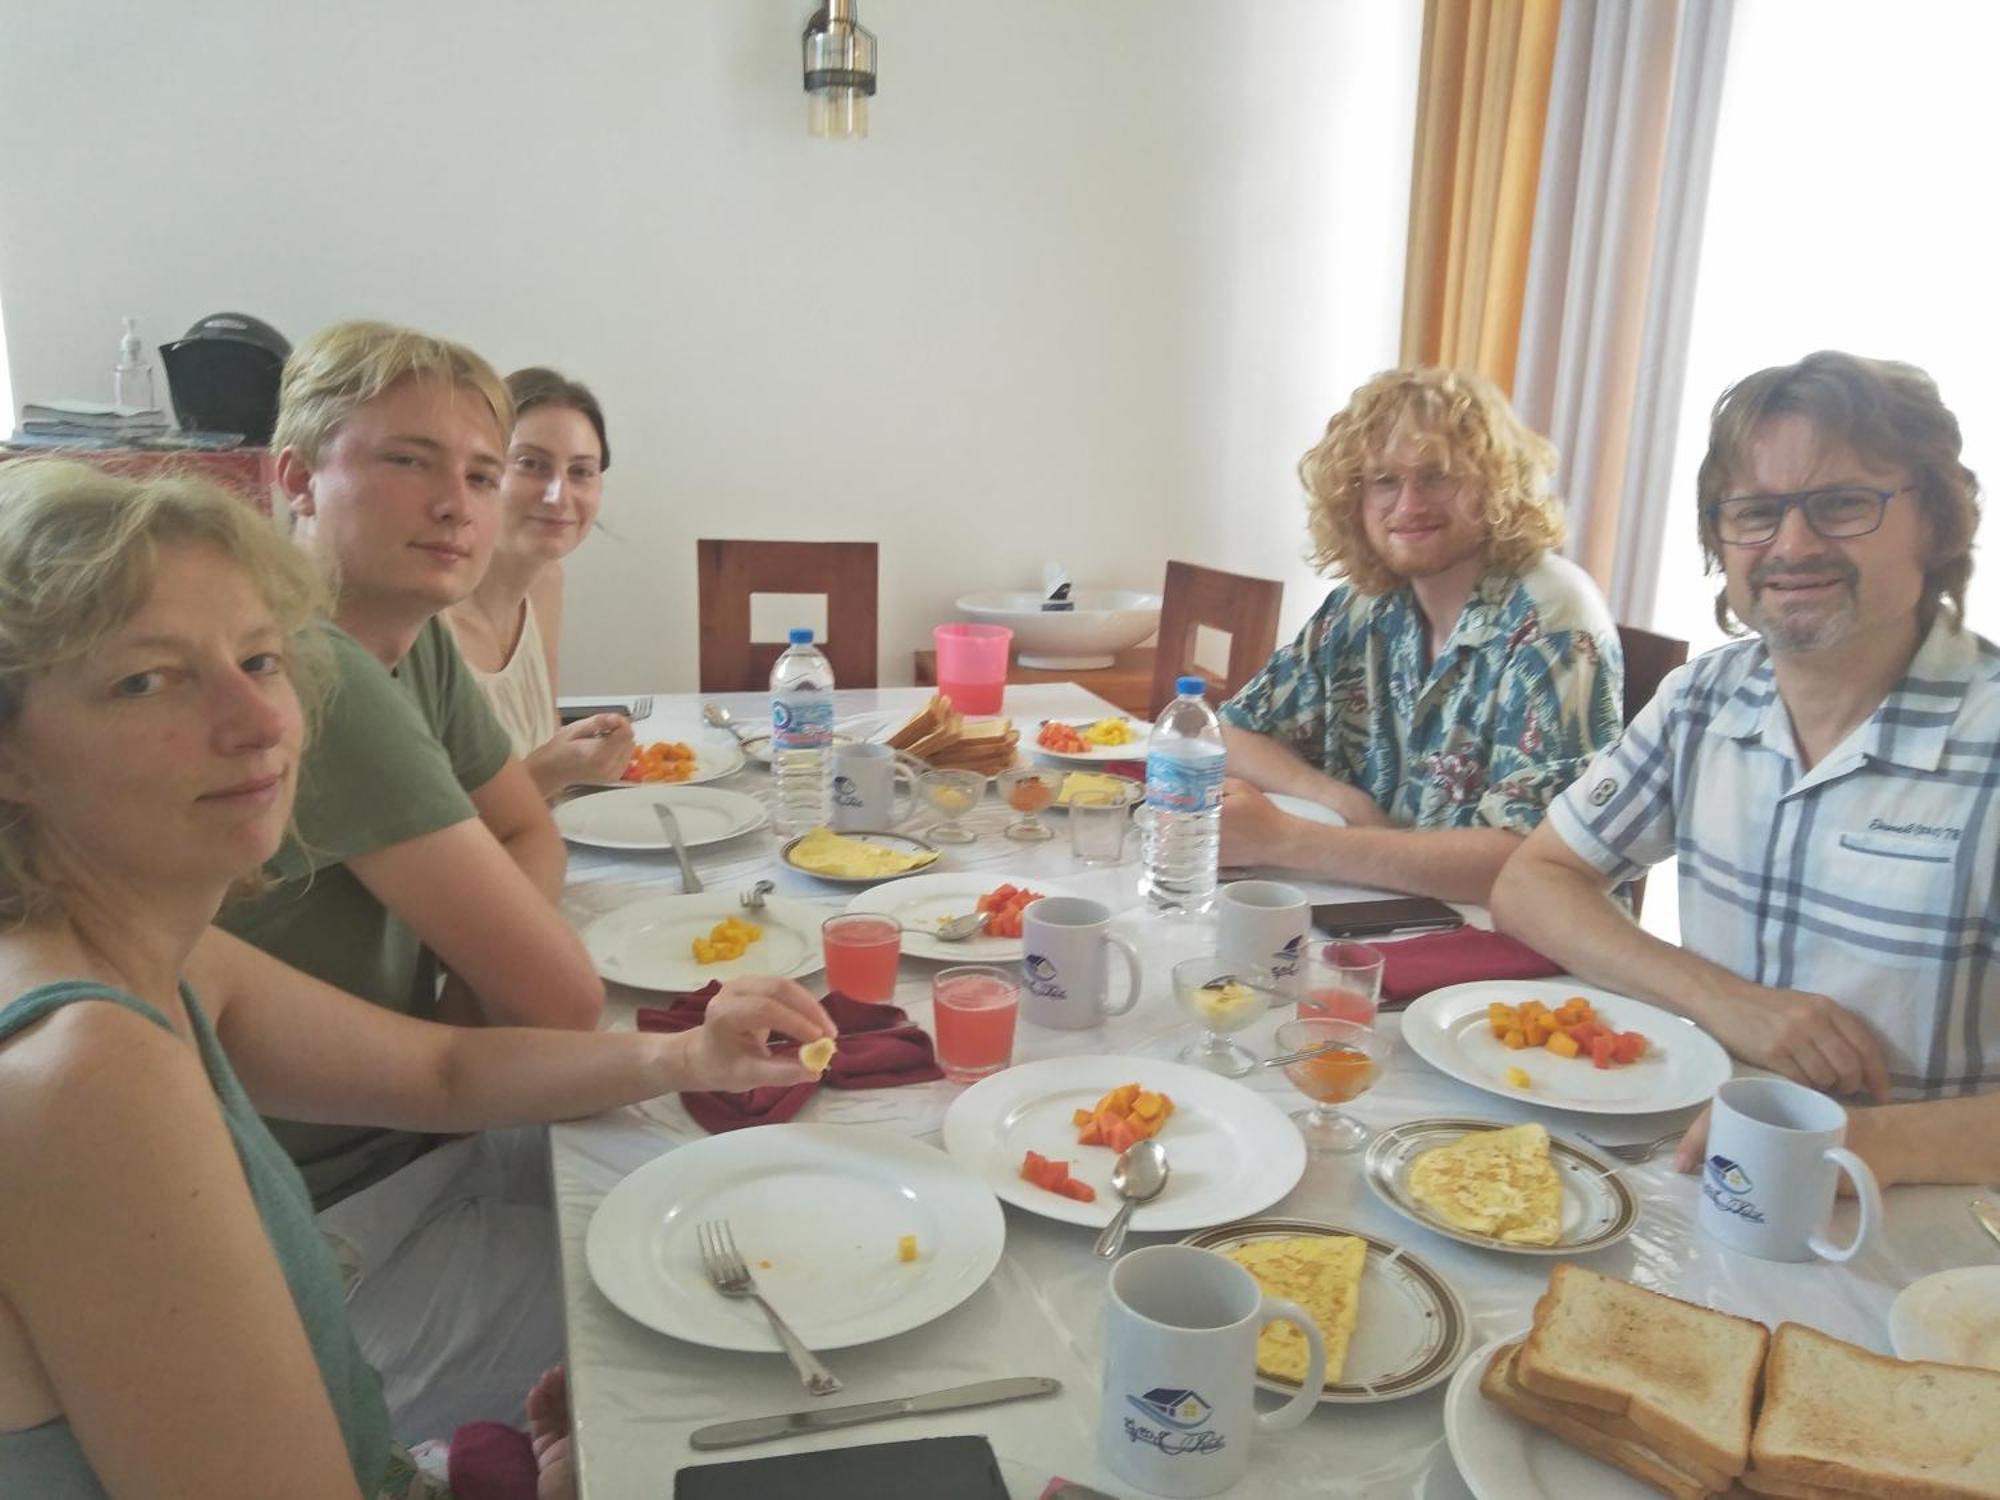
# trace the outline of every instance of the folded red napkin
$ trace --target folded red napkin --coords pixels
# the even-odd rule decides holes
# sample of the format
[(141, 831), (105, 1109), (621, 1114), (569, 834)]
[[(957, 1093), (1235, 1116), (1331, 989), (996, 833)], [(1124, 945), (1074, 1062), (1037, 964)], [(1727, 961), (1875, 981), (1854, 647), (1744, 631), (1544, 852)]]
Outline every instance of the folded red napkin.
[(1562, 967), (1526, 945), (1501, 933), (1469, 927), (1378, 944), (1385, 957), (1380, 1006), (1385, 1009), (1399, 1008), (1434, 989), (1475, 980), (1543, 978), (1563, 973)]
[(448, 1451), (448, 1482), (456, 1500), (536, 1500), (539, 1471), (530, 1435), (497, 1422), (482, 1422), (458, 1426), (451, 1439)]
[[(897, 1006), (856, 1001), (835, 991), (821, 1001), (838, 1032), (839, 1044), (822, 1082), (839, 1089), (866, 1089), (940, 1080), (945, 1075), (937, 1065), (932, 1039)], [(739, 1092), (687, 1092), (679, 1097), (693, 1119), (711, 1133), (767, 1123), (783, 1123), (795, 1117), (820, 1084), (806, 1082)], [(701, 1025), (708, 1002), (721, 987), (713, 981), (698, 991), (681, 994), (667, 1008), (641, 1007), (637, 1014), (638, 1030), (677, 1033)], [(797, 1042), (778, 1042), (772, 1049), (781, 1053), (796, 1050)]]

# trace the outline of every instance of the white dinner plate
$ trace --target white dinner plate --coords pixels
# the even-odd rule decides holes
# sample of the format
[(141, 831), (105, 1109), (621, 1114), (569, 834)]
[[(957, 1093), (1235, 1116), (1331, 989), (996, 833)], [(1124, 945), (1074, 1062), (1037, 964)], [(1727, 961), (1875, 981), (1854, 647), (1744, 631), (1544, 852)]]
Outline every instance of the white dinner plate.
[(1496, 1349), (1527, 1336), (1525, 1331), (1493, 1342), (1463, 1361), (1446, 1391), (1443, 1410), (1447, 1442), (1463, 1482), (1477, 1500), (1659, 1500), (1659, 1491), (1614, 1467), (1592, 1457), (1486, 1399), (1479, 1391), (1481, 1377)]
[(1305, 820), (1335, 827), (1347, 827), (1345, 818), (1335, 810), (1317, 802), (1290, 794), (1268, 793), (1267, 797), (1280, 811)]
[[(1126, 791), (1130, 799), (1128, 807), (1137, 807), (1144, 799), (1144, 783), (1142, 779), (1103, 770), (1076, 773), (1108, 778), (1115, 782)], [(1057, 799), (1050, 805), (1055, 809), (1067, 811), (1069, 804), (1065, 794), (1068, 784), (1066, 775), (1064, 782), (1059, 785)]]
[[(1145, 761), (1152, 725), (1120, 714), (1105, 717), (1122, 717), (1135, 737), (1125, 744), (1114, 746), (1093, 746), (1082, 752), (1056, 751), (1042, 745), (1038, 739), (1044, 721), (1036, 719), (1031, 730), (1023, 728), (1022, 748), (1057, 761), (1076, 764), (1096, 762)], [(1080, 733), (1099, 720), (1095, 719), (1053, 720), (1068, 724)]]
[(1937, 1361), (2000, 1370), (2000, 1265), (1983, 1265), (1949, 1270), (1921, 1278), (1904, 1289), (1893, 1301), (1889, 1316), (1889, 1332), (1892, 1350), (1901, 1359)]
[(935, 846), (917, 837), (885, 832), (842, 832), (840, 837), (910, 855), (927, 855), (925, 862), (902, 872), (856, 877), (829, 874), (800, 866), (792, 859), (795, 846), (807, 835), (800, 835), (787, 841), (780, 850), (780, 860), (788, 866), (814, 879), (838, 885), (873, 886), (886, 881), (906, 879), (918, 874), (936, 862), (942, 852)]
[[(833, 738), (834, 744), (870, 742), (888, 728), (891, 722), (903, 722), (891, 715), (877, 714), (864, 714), (837, 722)], [(740, 742), (743, 752), (749, 760), (767, 768), (771, 765), (770, 731), (767, 726), (745, 732)]]
[[(745, 911), (735, 890), (682, 895), (664, 893), (646, 897), (601, 916), (584, 929), (581, 937), (599, 974), (605, 979), (645, 989), (687, 991), (740, 975), (772, 975), (796, 979), (815, 972), (824, 964), (819, 927), (830, 913), (823, 907), (782, 897), (768, 896), (762, 910)], [(764, 934), (738, 958), (703, 965), (693, 957), (692, 941), (705, 936), (727, 915), (760, 925)]]
[[(1258, 1213), (1291, 1192), (1307, 1163), (1303, 1138), (1294, 1123), (1265, 1095), (1216, 1074), (1176, 1063), (1134, 1057), (1083, 1056), (1054, 1058), (1009, 1067), (971, 1086), (949, 1109), (942, 1128), (945, 1148), (1005, 1201), (1055, 1220), (1097, 1228), (1107, 1224), (1120, 1204), (1109, 1178), (1117, 1154), (1108, 1148), (1079, 1145), (1071, 1111), (1092, 1106), (1104, 1094), (1131, 1081), (1171, 1097), (1176, 1109), (1158, 1137), (1168, 1154), (1171, 1175), (1159, 1196), (1134, 1208), (1131, 1231), (1152, 1233), (1210, 1228)], [(1070, 1162), (1070, 1175), (1096, 1189), (1096, 1202), (1082, 1203), (1028, 1183), (1018, 1175), (1027, 1151)]]
[[(1551, 979), (1479, 981), (1440, 988), (1415, 1000), (1403, 1014), (1402, 1036), (1418, 1056), (1447, 1075), (1488, 1092), (1531, 1104), (1586, 1113), (1617, 1115), (1678, 1110), (1707, 1102), (1732, 1073), (1725, 1049), (1693, 1023), (1648, 1004), (1560, 977)], [(1637, 1063), (1598, 1070), (1587, 1057), (1567, 1059), (1538, 1047), (1510, 1051), (1491, 1032), (1486, 1011), (1490, 1002), (1518, 1005), (1539, 998), (1552, 1010), (1572, 994), (1586, 997), (1604, 1022), (1619, 1031), (1638, 1031), (1647, 1038), (1648, 1050)], [(1518, 1067), (1530, 1077), (1525, 1091), (1505, 1082), (1506, 1070)]]
[(982, 872), (948, 873), (912, 876), (874, 887), (851, 898), (846, 910), (889, 916), (904, 926), (902, 951), (905, 956), (967, 964), (1019, 961), (1024, 952), (1022, 939), (979, 934), (959, 942), (945, 943), (928, 934), (941, 918), (967, 915), (976, 909), (977, 898), (1007, 883), (1049, 896), (1073, 894), (1069, 888), (1060, 882), (1011, 876), (1002, 870)]
[[(892, 1337), (949, 1312), (982, 1286), (1003, 1253), (1005, 1218), (989, 1190), (945, 1154), (909, 1138), (863, 1127), (790, 1123), (709, 1136), (659, 1156), (624, 1179), (599, 1204), (587, 1230), (586, 1251), (592, 1278), (609, 1301), (641, 1324), (686, 1341), (721, 1349), (777, 1353), (781, 1349), (755, 1302), (719, 1295), (701, 1269), (697, 1224), (724, 1219), (760, 1290), (808, 1347), (823, 1352)], [(915, 1235), (918, 1257), (909, 1263), (899, 1259), (899, 1238)]]
[(611, 850), (655, 851), (672, 848), (654, 810), (659, 804), (671, 808), (685, 845), (691, 848), (716, 843), (760, 828), (769, 820), (765, 802), (744, 793), (713, 788), (661, 783), (627, 786), (577, 797), (558, 805), (553, 814), (560, 832), (571, 842)]
[[(1356, 1322), (1339, 1378), (1325, 1385), (1319, 1398), (1322, 1403), (1364, 1404), (1400, 1398), (1429, 1388), (1449, 1377), (1466, 1353), (1470, 1321), (1461, 1299), (1440, 1274), (1413, 1254), (1385, 1240), (1351, 1229), (1309, 1220), (1258, 1218), (1189, 1235), (1181, 1243), (1222, 1252), (1258, 1240), (1303, 1237), (1351, 1236), (1366, 1241), (1367, 1251), (1358, 1292)], [(1291, 1396), (1299, 1384), (1258, 1374), (1257, 1383), (1263, 1388)]]
[(1632, 1232), (1639, 1218), (1638, 1201), (1612, 1163), (1579, 1144), (1552, 1134), (1549, 1154), (1562, 1188), (1561, 1226), (1559, 1242), (1551, 1246), (1518, 1244), (1451, 1225), (1410, 1193), (1407, 1178), (1413, 1161), (1429, 1149), (1450, 1145), (1470, 1133), (1503, 1128), (1499, 1122), (1466, 1118), (1413, 1120), (1379, 1132), (1368, 1145), (1363, 1174), (1377, 1197), (1392, 1209), (1432, 1232), (1475, 1246), (1516, 1254), (1572, 1256), (1593, 1252), (1619, 1242)]

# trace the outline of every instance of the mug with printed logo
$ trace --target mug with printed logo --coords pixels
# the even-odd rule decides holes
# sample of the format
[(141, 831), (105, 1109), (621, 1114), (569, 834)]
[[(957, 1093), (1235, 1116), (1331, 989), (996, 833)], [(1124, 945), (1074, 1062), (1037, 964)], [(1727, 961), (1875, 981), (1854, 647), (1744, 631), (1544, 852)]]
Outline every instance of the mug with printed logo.
[[(1843, 1146), (1847, 1113), (1835, 1100), (1804, 1086), (1781, 1078), (1742, 1078), (1720, 1085), (1712, 1107), (1697, 1212), (1697, 1227), (1719, 1243), (1752, 1256), (1779, 1261), (1848, 1260), (1861, 1251), (1881, 1220), (1883, 1211), (1878, 1185), (1866, 1163)], [(1859, 1223), (1851, 1242), (1837, 1247), (1819, 1232), (1834, 1205), (1838, 1173), (1849, 1176), (1859, 1201)]]
[[(1183, 1245), (1155, 1245), (1130, 1252), (1117, 1262), (1109, 1279), (1105, 1370), (1099, 1432), (1099, 1456), (1123, 1480), (1151, 1494), (1168, 1497), (1209, 1497), (1235, 1486), (1247, 1474), (1251, 1436), (1296, 1427), (1315, 1408), (1326, 1370), (1323, 1338), (1306, 1310), (1292, 1302), (1267, 1296), (1245, 1269), (1215, 1252)], [(1275, 1411), (1258, 1414), (1253, 1401), (1257, 1342), (1265, 1323), (1290, 1322), (1306, 1339), (1309, 1364), (1296, 1396)]]
[[(839, 742), (832, 749), (832, 788), (830, 826), (838, 832), (885, 831), (894, 827), (900, 816), (907, 816), (915, 797), (915, 777), (910, 768), (900, 763), (894, 750), (884, 744)], [(910, 799), (904, 803), (902, 814), (897, 814), (895, 794), (899, 781), (907, 787)]]
[(1310, 933), (1311, 911), (1306, 893), (1294, 885), (1270, 880), (1242, 880), (1223, 886), (1216, 897), (1217, 932), (1216, 957), (1224, 963), (1269, 971), (1287, 993), (1297, 992), (1300, 955)]
[[(1034, 1024), (1063, 1029), (1084, 1029), (1131, 1010), (1139, 998), (1143, 971), (1136, 949), (1110, 932), (1111, 909), (1099, 901), (1067, 896), (1039, 898), (1022, 912), (1023, 948), (1020, 1017)], [(1122, 954), (1129, 975), (1123, 1000), (1111, 1001), (1109, 954), (1114, 948)]]

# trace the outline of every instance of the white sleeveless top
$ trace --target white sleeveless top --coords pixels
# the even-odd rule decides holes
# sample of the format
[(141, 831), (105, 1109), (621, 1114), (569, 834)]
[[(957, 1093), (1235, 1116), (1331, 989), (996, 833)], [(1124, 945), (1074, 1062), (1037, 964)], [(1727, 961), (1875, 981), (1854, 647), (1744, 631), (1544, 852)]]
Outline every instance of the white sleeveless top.
[(522, 757), (554, 736), (559, 726), (545, 653), (532, 603), (523, 600), (524, 619), (512, 655), (498, 672), (471, 671), (510, 740), (516, 757)]

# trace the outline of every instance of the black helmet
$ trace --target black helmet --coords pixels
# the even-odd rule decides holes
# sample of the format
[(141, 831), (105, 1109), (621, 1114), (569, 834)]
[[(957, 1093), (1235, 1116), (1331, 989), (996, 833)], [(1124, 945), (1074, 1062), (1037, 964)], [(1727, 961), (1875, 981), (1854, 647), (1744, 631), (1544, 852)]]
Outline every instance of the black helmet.
[(246, 314), (222, 312), (199, 318), (182, 339), (160, 346), (173, 403), (184, 427), (202, 431), (240, 433), (251, 445), (268, 443), (275, 422), (282, 369), (291, 349), (287, 340), (266, 322)]

